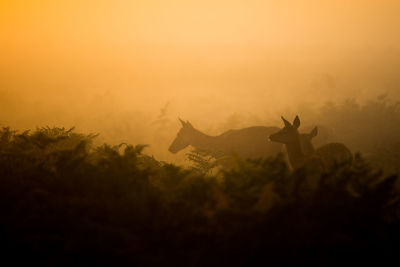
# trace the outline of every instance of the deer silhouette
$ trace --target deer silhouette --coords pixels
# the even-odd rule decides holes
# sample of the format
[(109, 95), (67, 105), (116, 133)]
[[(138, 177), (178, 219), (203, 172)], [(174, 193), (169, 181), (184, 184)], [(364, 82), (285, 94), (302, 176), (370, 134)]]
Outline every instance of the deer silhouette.
[(309, 132), (311, 133), (301, 133), (300, 136), (301, 148), (304, 155), (310, 155), (314, 153), (315, 151), (315, 149), (312, 143), (312, 139), (318, 134), (318, 129), (319, 128), (315, 127)]
[[(190, 122), (179, 119), (182, 125), (176, 137), (168, 149), (172, 153), (176, 153), (190, 145), (196, 148), (204, 150), (208, 150), (213, 157), (218, 158), (225, 157), (230, 158), (234, 154), (242, 158), (248, 159), (263, 158), (278, 154), (282, 149), (282, 144), (271, 142), (265, 142), (266, 137), (280, 129), (277, 127), (256, 126), (235, 130), (229, 130), (217, 136), (210, 136), (194, 128)], [(229, 167), (229, 162), (224, 165)]]
[(314, 148), (311, 142), (312, 138), (316, 136), (318, 132), (318, 128), (316, 127), (308, 134), (300, 135), (298, 131), (300, 124), (300, 120), (297, 115), (292, 124), (282, 117), (285, 127), (272, 135), (268, 138), (272, 141), (285, 144), (288, 155), (289, 161), (293, 169), (296, 169), (305, 165), (313, 166), (316, 168), (320, 168), (327, 170), (335, 164), (352, 160), (352, 155), (349, 149), (344, 145), (340, 143), (330, 143), (315, 149)]

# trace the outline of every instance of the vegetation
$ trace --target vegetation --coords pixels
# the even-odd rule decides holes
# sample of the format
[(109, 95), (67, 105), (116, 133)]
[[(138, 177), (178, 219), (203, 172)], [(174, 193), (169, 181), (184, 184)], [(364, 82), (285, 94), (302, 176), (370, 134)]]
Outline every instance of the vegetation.
[(0, 235), (4, 262), (11, 259), (16, 265), (24, 263), (62, 266), (81, 265), (131, 266), (166, 265), (174, 266), (245, 265), (260, 264), (326, 265), (351, 260), (355, 263), (396, 260), (397, 252), (395, 246), (400, 240), (400, 196), (397, 175), (385, 175), (375, 170), (360, 155), (356, 155), (353, 162), (337, 166), (325, 173), (309, 174), (305, 168), (290, 172), (281, 156), (273, 158), (248, 161), (238, 160), (232, 169), (222, 171), (216, 176), (207, 174), (208, 170), (202, 171), (186, 169), (159, 161), (142, 153), (145, 146), (124, 144), (117, 146), (104, 145), (95, 147), (92, 142), (95, 136), (75, 133), (73, 129), (55, 128), (40, 128), (33, 132), (18, 133), (4, 127), (0, 132)]
[(391, 99), (385, 94), (363, 104), (358, 103), (355, 99), (350, 99), (341, 103), (327, 103), (320, 109), (318, 113), (311, 116), (313, 121), (321, 122), (334, 130), (330, 141), (344, 142), (353, 151), (357, 151), (362, 152), (369, 161), (377, 168), (382, 168), (388, 173), (394, 173), (399, 170), (400, 154), (399, 155), (400, 133), (400, 107), (399, 102)]
[(196, 148), (195, 148), (186, 154), (188, 160), (192, 162), (193, 166), (193, 169), (197, 171), (206, 175), (211, 174), (211, 173), (214, 167), (215, 169), (223, 159), (223, 157), (220, 157), (216, 158), (212, 156), (212, 152), (207, 150)]

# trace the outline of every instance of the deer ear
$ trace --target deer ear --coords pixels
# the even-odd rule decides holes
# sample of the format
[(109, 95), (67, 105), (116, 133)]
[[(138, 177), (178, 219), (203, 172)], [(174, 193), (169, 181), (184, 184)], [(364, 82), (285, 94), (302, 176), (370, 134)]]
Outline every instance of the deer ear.
[(297, 115), (293, 122), (293, 127), (297, 129), (298, 127), (299, 129), (300, 124), (300, 120), (298, 116)]
[(184, 127), (186, 126), (186, 124), (180, 117), (179, 120), (181, 123), (183, 128)]
[(193, 127), (189, 121), (186, 121), (186, 125), (192, 128), (193, 128)]
[(282, 115), (281, 117), (285, 125), (285, 127), (291, 127), (292, 126), (290, 122), (288, 122)]
[(315, 126), (311, 132), (310, 131), (310, 136), (313, 137), (317, 136), (318, 132), (318, 130), (317, 125), (316, 128)]

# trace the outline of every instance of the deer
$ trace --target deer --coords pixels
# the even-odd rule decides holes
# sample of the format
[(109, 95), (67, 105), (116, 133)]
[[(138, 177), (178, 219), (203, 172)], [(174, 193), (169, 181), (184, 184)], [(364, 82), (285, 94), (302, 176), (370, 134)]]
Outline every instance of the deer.
[(324, 170), (328, 170), (336, 164), (352, 160), (352, 155), (349, 149), (344, 144), (338, 143), (329, 143), (318, 148), (315, 150), (310, 140), (318, 134), (318, 128), (316, 127), (308, 134), (304, 134), (301, 136), (298, 131), (300, 124), (300, 120), (298, 116), (296, 116), (292, 124), (283, 117), (281, 117), (284, 123), (284, 128), (269, 136), (269, 140), (275, 142), (280, 143), (285, 145), (287, 151), (290, 164), (293, 169), (297, 169), (306, 165), (310, 166), (319, 167)]
[(300, 133), (299, 136), (300, 134), (301, 149), (304, 155), (310, 155), (314, 153), (315, 151), (314, 145), (312, 143), (312, 139), (317, 136), (318, 132), (318, 127), (314, 127), (309, 133)]
[[(210, 136), (194, 128), (188, 120), (186, 122), (179, 118), (182, 125), (182, 127), (168, 149), (172, 153), (177, 153), (190, 145), (196, 148), (210, 151), (211, 156), (217, 158), (226, 157), (229, 159), (233, 154), (245, 159), (250, 159), (263, 158), (276, 155), (282, 151), (282, 144), (271, 142), (265, 142), (265, 138), (278, 130), (278, 127), (256, 126), (234, 130), (229, 130), (217, 136)], [(227, 162), (222, 164), (227, 167), (231, 164)]]

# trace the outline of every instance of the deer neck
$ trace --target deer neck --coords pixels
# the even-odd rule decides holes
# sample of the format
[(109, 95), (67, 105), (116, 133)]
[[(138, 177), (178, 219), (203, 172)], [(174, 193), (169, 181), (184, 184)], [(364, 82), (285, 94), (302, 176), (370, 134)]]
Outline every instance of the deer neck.
[(216, 137), (205, 134), (197, 130), (194, 131), (191, 145), (197, 148), (208, 150), (216, 149), (215, 148)]
[(309, 155), (314, 153), (315, 151), (315, 149), (313, 145), (309, 139), (308, 138), (301, 135), (300, 134), (300, 138), (301, 148), (304, 155)]
[(297, 136), (295, 140), (291, 142), (286, 144), (286, 147), (290, 163), (293, 168), (296, 168), (301, 167), (305, 160), (305, 156), (303, 152), (302, 153), (301, 145), (299, 137), (298, 138)]

